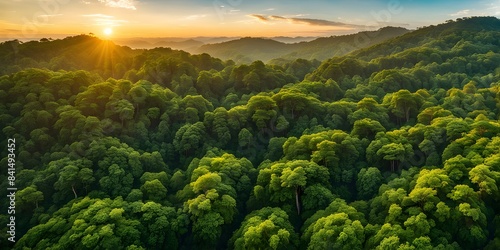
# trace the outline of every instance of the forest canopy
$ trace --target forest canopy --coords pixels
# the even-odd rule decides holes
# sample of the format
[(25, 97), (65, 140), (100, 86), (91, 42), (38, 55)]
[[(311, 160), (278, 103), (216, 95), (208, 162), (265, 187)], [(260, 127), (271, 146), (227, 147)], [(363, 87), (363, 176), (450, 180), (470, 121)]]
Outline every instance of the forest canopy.
[[(432, 249), (500, 249), (500, 243), (500, 149), (500, 20), (493, 17), (473, 17), (422, 28), (378, 44), (320, 62), (299, 58), (273, 60), (286, 63), (265, 64), (260, 61), (244, 64), (221, 60), (206, 54), (195, 55), (167, 48), (135, 50), (85, 34), (58, 40), (45, 39), (23, 43), (17, 40), (0, 43), (0, 140), (3, 146), (15, 138), (16, 198), (16, 243), (8, 242), (9, 214), (1, 213), (0, 218), (3, 235), (0, 245), (21, 249)], [(0, 154), (1, 166), (8, 166), (10, 153), (5, 149)], [(9, 207), (8, 197), (2, 196), (3, 208)], [(0, 188), (6, 190), (9, 182), (1, 181)], [(9, 174), (2, 170), (0, 178), (7, 180)]]

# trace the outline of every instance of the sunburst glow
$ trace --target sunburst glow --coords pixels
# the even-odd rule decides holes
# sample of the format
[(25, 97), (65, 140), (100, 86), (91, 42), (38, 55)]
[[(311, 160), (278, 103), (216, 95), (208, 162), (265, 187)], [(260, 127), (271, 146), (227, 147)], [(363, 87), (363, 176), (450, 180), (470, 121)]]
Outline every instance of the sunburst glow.
[(109, 28), (105, 28), (103, 31), (103, 33), (107, 36), (111, 36), (113, 33), (113, 29), (108, 27)]

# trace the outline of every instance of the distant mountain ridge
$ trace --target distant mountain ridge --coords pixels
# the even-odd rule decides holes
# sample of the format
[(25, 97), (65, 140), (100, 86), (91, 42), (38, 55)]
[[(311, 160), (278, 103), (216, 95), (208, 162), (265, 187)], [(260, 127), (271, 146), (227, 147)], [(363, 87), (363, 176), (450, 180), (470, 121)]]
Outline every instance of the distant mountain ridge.
[[(441, 24), (425, 27), (412, 31), (403, 28), (389, 27), (383, 28), (377, 31), (363, 32), (356, 34), (322, 38), (318, 38), (312, 41), (289, 44), (265, 38), (244, 38), (201, 46), (197, 52), (184, 50), (192, 54), (199, 54), (206, 53), (214, 57), (224, 60), (230, 59), (238, 63), (249, 64), (254, 61), (259, 60), (269, 62), (274, 59), (276, 65), (282, 66), (293, 63), (297, 58), (322, 61), (322, 65), (318, 68), (316, 63), (311, 72), (315, 70), (310, 79), (317, 79), (324, 75), (330, 65), (337, 64), (348, 57), (354, 57), (368, 62), (373, 59), (400, 53), (413, 53), (417, 55), (422, 52), (408, 48), (416, 48), (429, 42), (424, 49), (449, 50), (458, 42), (463, 39), (463, 34), (487, 31), (500, 31), (500, 20), (494, 17), (475, 17), (473, 18), (461, 18)], [(14, 72), (20, 69), (32, 67), (42, 67), (54, 70), (69, 70), (82, 69), (91, 71), (97, 70), (107, 76), (123, 76), (124, 66), (135, 65), (142, 63), (146, 60), (142, 54), (150, 50), (138, 49), (132, 49), (126, 46), (119, 46), (113, 42), (86, 35), (80, 35), (57, 40), (45, 39), (38, 41), (23, 42), (15, 40), (0, 43), (0, 73)], [(178, 40), (163, 43), (163, 38), (157, 38), (154, 42), (159, 45), (179, 45), (183, 43), (193, 46), (197, 44), (198, 38), (191, 40)], [(154, 53), (162, 54), (188, 54), (185, 52), (163, 49)], [(204, 38), (204, 42), (220, 41), (233, 38)], [(498, 37), (491, 37), (492, 43), (500, 46)], [(448, 40), (440, 42), (438, 38), (445, 36)], [(394, 56), (384, 61), (398, 59)], [(112, 70), (109, 65), (116, 65)]]
[(258, 60), (267, 61), (277, 58), (292, 59), (301, 58), (309, 60), (324, 60), (336, 56), (341, 56), (358, 49), (365, 48), (402, 35), (411, 31), (407, 29), (398, 27), (386, 27), (375, 31), (367, 31), (349, 35), (337, 36), (318, 38), (312, 41), (289, 44), (269, 39), (248, 37), (216, 44), (207, 44), (202, 46), (194, 52), (197, 53), (207, 53), (213, 56), (226, 60), (230, 59), (242, 63), (247, 63)]
[(284, 54), (291, 52), (289, 44), (287, 44), (270, 39), (247, 37), (221, 43), (204, 45), (195, 51), (197, 53), (207, 53), (213, 56), (226, 60), (231, 60), (248, 63), (256, 60), (267, 61), (271, 59), (279, 57)]
[(130, 47), (134, 49), (151, 49), (159, 47), (168, 47), (174, 49), (180, 50), (184, 50), (188, 52), (192, 52), (197, 49), (203, 45), (207, 44), (224, 42), (234, 40), (240, 37), (195, 37), (191, 38), (173, 37), (155, 37), (151, 38), (137, 37), (132, 38), (124, 38), (112, 39), (118, 45)]
[(121, 45), (130, 47), (134, 49), (152, 49), (158, 47), (168, 47), (174, 49), (189, 51), (195, 50), (206, 43), (193, 39), (189, 39), (185, 40), (177, 41), (177, 39), (168, 39), (155, 41), (155, 40), (142, 39), (122, 39), (115, 41), (115, 43)]
[[(155, 37), (151, 38), (137, 37), (131, 38), (118, 38), (112, 40), (118, 45), (130, 47), (134, 49), (150, 49), (158, 47), (169, 47), (173, 49), (177, 49), (184, 50), (188, 52), (193, 52), (203, 45), (221, 43), (241, 39), (241, 37), (194, 37), (190, 38), (174, 37)], [(262, 39), (268, 39), (288, 44), (313, 41), (319, 37), (305, 37), (301, 36), (295, 37), (277, 36), (275, 37), (267, 37)], [(37, 40), (36, 37), (25, 41)], [(11, 38), (4, 41), (12, 40)]]
[(168, 47), (174, 49), (183, 50), (193, 54), (209, 53), (212, 56), (220, 58), (224, 60), (232, 60), (238, 63), (250, 63), (257, 60), (267, 62), (271, 60), (280, 58), (290, 60), (294, 60), (299, 58), (309, 60), (324, 60), (336, 56), (341, 56), (353, 51), (374, 45), (395, 37), (408, 33), (410, 30), (398, 27), (385, 27), (375, 31), (366, 31), (348, 35), (325, 37), (272, 37), (268, 38), (258, 37), (245, 37), (241, 38), (229, 37), (216, 37), (212, 38), (202, 37), (197, 37), (188, 39), (176, 38), (144, 38), (122, 39), (115, 41), (117, 44), (130, 47), (136, 49), (150, 49), (158, 47)]

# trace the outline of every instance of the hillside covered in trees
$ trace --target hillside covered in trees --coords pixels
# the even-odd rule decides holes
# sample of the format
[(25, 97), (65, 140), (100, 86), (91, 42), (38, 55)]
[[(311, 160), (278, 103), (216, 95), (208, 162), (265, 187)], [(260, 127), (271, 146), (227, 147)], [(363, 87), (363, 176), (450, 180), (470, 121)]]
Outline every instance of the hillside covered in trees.
[[(240, 65), (204, 54), (196, 55), (166, 48), (135, 50), (85, 35), (56, 40), (46, 39), (24, 43), (11, 41), (0, 44), (0, 142), (4, 145), (0, 158), (4, 170), (12, 161), (6, 146), (15, 138), (16, 243), (8, 241), (9, 214), (0, 212), (2, 233), (0, 246), (11, 246), (15, 249), (500, 249), (500, 40), (500, 20), (493, 17), (474, 17), (423, 28), (366, 48), (321, 62), (284, 58), (267, 65), (260, 61)], [(9, 173), (2, 171), (0, 189), (7, 190)], [(2, 211), (6, 211), (10, 201), (5, 195), (1, 197)]]

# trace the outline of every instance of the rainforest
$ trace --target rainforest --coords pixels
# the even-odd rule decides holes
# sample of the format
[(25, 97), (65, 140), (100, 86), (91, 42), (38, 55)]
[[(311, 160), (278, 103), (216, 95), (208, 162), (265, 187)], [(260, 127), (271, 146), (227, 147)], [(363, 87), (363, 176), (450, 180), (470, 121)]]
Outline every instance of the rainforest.
[[(2, 192), (0, 218), (0, 245), (15, 249), (402, 249), (500, 249), (500, 20), (495, 17), (469, 17), (411, 30), (390, 27), (363, 38), (374, 39), (360, 46), (352, 46), (321, 62), (314, 56), (326, 49), (314, 43), (297, 48), (296, 55), (310, 55), (305, 58), (289, 56), (245, 63), (213, 57), (206, 53), (194, 54), (169, 48), (133, 49), (90, 34), (25, 42), (10, 40), (0, 44), (0, 188)], [(15, 236), (9, 233), (13, 216), (15, 224)], [(10, 197), (11, 191), (15, 194), (14, 209)], [(250, 50), (241, 52), (254, 56)]]

